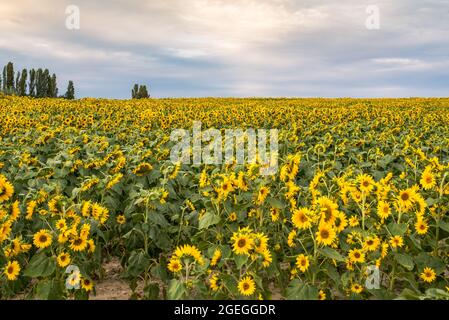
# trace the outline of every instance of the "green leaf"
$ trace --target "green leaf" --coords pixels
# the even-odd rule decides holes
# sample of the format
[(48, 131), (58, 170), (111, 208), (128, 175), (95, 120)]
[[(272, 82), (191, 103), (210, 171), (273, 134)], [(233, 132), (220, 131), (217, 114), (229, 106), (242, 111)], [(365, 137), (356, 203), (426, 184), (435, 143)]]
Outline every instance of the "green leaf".
[(130, 258), (128, 259), (127, 274), (131, 276), (137, 276), (143, 273), (148, 267), (150, 263), (150, 261), (146, 253), (142, 251), (138, 252), (134, 250), (131, 254)]
[(178, 300), (182, 298), (185, 293), (185, 288), (184, 284), (180, 281), (176, 279), (171, 279), (168, 286), (167, 298), (170, 300)]
[(24, 272), (24, 276), (35, 278), (38, 277), (47, 277), (53, 274), (56, 269), (56, 263), (55, 258), (47, 257), (44, 251), (33, 256), (29, 263)]
[(449, 232), (449, 223), (444, 221), (439, 221), (439, 227), (444, 230), (444, 231)]
[(410, 271), (413, 270), (414, 266), (414, 264), (413, 260), (410, 256), (402, 254), (397, 254), (399, 253), (395, 254), (396, 261), (408, 270)]
[(267, 201), (270, 205), (271, 207), (280, 209), (284, 208), (284, 204), (279, 200), (278, 199), (269, 197), (267, 200)]
[(340, 253), (333, 249), (328, 247), (323, 247), (318, 250), (321, 254), (331, 259), (343, 262), (345, 261), (345, 259)]
[(292, 280), (286, 290), (286, 298), (289, 300), (317, 300), (319, 292), (318, 292), (317, 288), (300, 282), (298, 279), (294, 279), (293, 282)]
[(398, 224), (393, 222), (388, 225), (388, 229), (393, 236), (402, 236), (406, 233), (407, 229), (407, 224)]
[(220, 222), (220, 217), (217, 215), (209, 211), (208, 211), (201, 217), (203, 218), (199, 219), (199, 230), (207, 228), (212, 225), (214, 225)]
[(44, 280), (39, 282), (36, 287), (36, 298), (42, 300), (58, 300), (64, 298), (62, 290), (61, 283), (54, 279), (52, 280)]
[(242, 267), (248, 260), (248, 256), (246, 255), (235, 255), (235, 262), (238, 269), (242, 268)]
[(151, 300), (155, 300), (159, 298), (159, 287), (158, 285), (153, 283), (154, 284), (150, 284), (146, 287), (144, 289), (145, 298)]

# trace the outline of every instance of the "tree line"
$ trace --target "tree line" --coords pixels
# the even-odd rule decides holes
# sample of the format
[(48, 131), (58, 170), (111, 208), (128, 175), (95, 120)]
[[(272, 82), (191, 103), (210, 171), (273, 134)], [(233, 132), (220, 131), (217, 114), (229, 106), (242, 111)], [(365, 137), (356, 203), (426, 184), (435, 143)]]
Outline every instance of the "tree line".
[[(43, 98), (47, 97), (54, 98), (58, 97), (57, 77), (55, 73), (51, 74), (48, 69), (32, 69), (28, 70), (24, 68), (21, 72), (20, 70), (15, 73), (13, 63), (9, 62), (3, 69), (2, 76), (0, 79), (0, 92), (7, 95), (27, 96), (39, 98)], [(69, 81), (66, 93), (59, 98), (74, 99), (75, 97), (75, 91), (73, 81)]]
[(138, 99), (149, 98), (150, 96), (148, 91), (146, 85), (141, 85), (135, 84), (132, 90), (132, 99)]

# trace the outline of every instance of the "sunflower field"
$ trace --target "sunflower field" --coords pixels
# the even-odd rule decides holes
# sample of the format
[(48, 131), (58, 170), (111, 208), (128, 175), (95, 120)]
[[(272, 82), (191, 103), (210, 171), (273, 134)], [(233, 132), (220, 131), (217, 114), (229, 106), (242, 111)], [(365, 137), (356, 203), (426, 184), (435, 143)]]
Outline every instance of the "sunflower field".
[[(449, 299), (449, 99), (148, 99), (128, 101), (92, 99), (75, 100), (0, 97), (0, 299), (87, 299), (96, 293), (96, 286), (105, 276), (103, 263), (112, 257), (119, 258), (123, 271), (121, 276), (130, 285), (133, 299)], [(190, 129), (194, 120), (210, 128), (262, 128), (279, 130), (279, 167), (275, 175), (261, 176), (257, 164), (189, 165), (170, 162), (170, 132), (176, 128)]]

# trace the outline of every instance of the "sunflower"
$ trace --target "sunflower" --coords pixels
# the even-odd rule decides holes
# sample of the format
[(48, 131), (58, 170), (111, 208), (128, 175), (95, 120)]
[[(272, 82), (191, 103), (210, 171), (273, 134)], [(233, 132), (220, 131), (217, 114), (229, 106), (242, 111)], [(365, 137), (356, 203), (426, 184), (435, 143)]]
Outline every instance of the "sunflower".
[(126, 219), (124, 215), (118, 215), (116, 218), (117, 223), (121, 225), (123, 225), (126, 221)]
[(324, 196), (317, 199), (317, 203), (320, 208), (321, 215), (322, 219), (323, 222), (329, 224), (333, 224), (336, 218), (336, 214), (338, 210), (338, 205), (333, 201), (329, 198)]
[(414, 188), (407, 188), (409, 189), (402, 190), (399, 192), (398, 201), (399, 205), (402, 210), (407, 211), (412, 207), (415, 200), (416, 193)]
[(359, 190), (366, 194), (370, 193), (374, 188), (375, 183), (373, 178), (370, 176), (366, 174), (362, 174), (357, 177), (358, 184), (359, 183)]
[(202, 265), (204, 262), (201, 252), (194, 246), (190, 245), (184, 245), (182, 246), (178, 246), (175, 251), (174, 256), (178, 258), (179, 259), (183, 258), (184, 256), (188, 256), (193, 257), (193, 259), (197, 262)]
[(348, 222), (345, 213), (338, 211), (336, 215), (336, 219), (334, 223), (334, 226), (337, 232), (341, 232), (345, 229), (348, 224)]
[(253, 235), (254, 250), (259, 253), (261, 253), (267, 249), (268, 237), (263, 233), (258, 233)]
[(214, 274), (210, 279), (209, 281), (210, 285), (210, 289), (213, 291), (219, 291), (222, 286), (222, 284), (220, 278), (219, 279), (218, 275)]
[(182, 270), (182, 264), (180, 260), (178, 258), (174, 257), (171, 259), (170, 260), (168, 266), (169, 271), (176, 273)]
[(49, 231), (45, 229), (41, 229), (40, 231), (35, 234), (33, 238), (33, 242), (36, 247), (40, 249), (43, 249), (49, 247), (52, 243), (52, 237)]
[(261, 252), (263, 258), (262, 265), (265, 268), (269, 266), (272, 262), (272, 257), (271, 252), (267, 249), (266, 249)]
[(354, 215), (350, 217), (349, 220), (349, 224), (351, 227), (355, 227), (359, 225), (359, 221), (357, 216)]
[(309, 209), (305, 208), (298, 208), (300, 209), (295, 209), (293, 212), (292, 218), (292, 222), (296, 228), (302, 230), (310, 228), (312, 224), (311, 218), (309, 218), (312, 214), (312, 213)]
[(391, 213), (391, 209), (389, 204), (387, 202), (383, 201), (379, 201), (377, 208), (377, 215), (383, 220), (389, 217)]
[(351, 249), (349, 252), (348, 256), (351, 262), (354, 263), (361, 263), (365, 262), (365, 254), (359, 249)]
[(316, 233), (316, 239), (318, 243), (327, 246), (331, 245), (336, 238), (336, 232), (330, 225), (323, 223), (321, 223), (317, 232)]
[(14, 188), (12, 184), (2, 175), (0, 175), (0, 203), (7, 201), (11, 198), (14, 193)]
[(303, 255), (305, 254), (300, 254), (296, 259), (296, 267), (304, 273), (305, 272), (308, 270), (310, 264), (308, 256)]
[(326, 293), (322, 290), (320, 290), (318, 295), (318, 299), (321, 300), (326, 300)]
[(270, 191), (269, 187), (263, 186), (259, 189), (256, 201), (256, 204), (260, 205), (264, 202)]
[(84, 278), (82, 279), (81, 280), (81, 287), (87, 292), (89, 292), (93, 290), (94, 282), (89, 279)]
[(220, 260), (222, 256), (222, 253), (220, 249), (216, 249), (213, 254), (210, 264), (212, 266), (216, 266)]
[(404, 244), (403, 238), (400, 236), (392, 236), (390, 240), (390, 246), (393, 248), (401, 248)]
[(279, 220), (280, 214), (280, 210), (277, 208), (271, 208), (270, 211), (271, 218), (272, 222), (275, 222)]
[(415, 228), (416, 232), (420, 235), (423, 235), (427, 233), (429, 227), (427, 222), (426, 219), (422, 218), (418, 218), (416, 223), (415, 224)]
[(228, 219), (233, 222), (234, 221), (238, 220), (237, 219), (237, 216), (235, 212), (233, 212), (229, 215)]
[(428, 283), (429, 283), (433, 282), (436, 278), (436, 274), (434, 270), (433, 269), (429, 267), (425, 267), (423, 271), (420, 275), (420, 278), (424, 281)]
[(251, 277), (247, 276), (240, 280), (238, 284), (238, 289), (241, 294), (245, 296), (250, 296), (254, 294), (256, 288), (254, 280)]
[(237, 254), (241, 255), (242, 254), (249, 255), (249, 251), (253, 248), (254, 242), (254, 241), (249, 235), (240, 233), (234, 233), (231, 239), (233, 242), (233, 251)]
[(59, 219), (56, 223), (56, 229), (59, 230), (65, 230), (67, 227), (66, 220), (63, 218)]
[(376, 236), (374, 237), (367, 237), (364, 242), (363, 245), (363, 249), (371, 252), (377, 250), (380, 244), (380, 239)]
[(423, 188), (426, 190), (432, 189), (436, 184), (436, 180), (435, 176), (432, 172), (430, 167), (428, 167), (423, 171), (422, 176), (420, 182)]
[(68, 253), (63, 252), (57, 256), (57, 261), (59, 266), (63, 268), (70, 264), (71, 260), (70, 254)]
[(70, 241), (70, 249), (77, 252), (84, 251), (86, 248), (88, 244), (86, 239), (83, 237), (76, 237)]
[(352, 284), (351, 288), (351, 292), (358, 294), (362, 293), (363, 289), (363, 288), (360, 284), (356, 283), (354, 284)]
[(21, 269), (19, 263), (16, 261), (9, 261), (6, 266), (4, 270), (4, 273), (9, 281), (13, 281), (17, 279)]

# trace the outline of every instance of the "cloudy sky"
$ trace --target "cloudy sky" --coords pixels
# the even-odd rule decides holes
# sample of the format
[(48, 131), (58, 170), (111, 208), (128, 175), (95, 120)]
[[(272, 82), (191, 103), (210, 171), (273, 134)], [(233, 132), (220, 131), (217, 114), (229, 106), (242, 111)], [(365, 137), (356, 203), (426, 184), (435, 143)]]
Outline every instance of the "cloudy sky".
[[(133, 82), (148, 84), (154, 97), (221, 96), (383, 97), (414, 96), (449, 96), (449, 0), (171, 0), (0, 0), (0, 64), (13, 60), (16, 67), (47, 67), (58, 75), (60, 91), (64, 91), (68, 80), (74, 80), (78, 96), (128, 98)], [(66, 27), (67, 5), (76, 5), (80, 11), (80, 30), (70, 30)], [(369, 30), (365, 24), (371, 17), (366, 8), (371, 5), (378, 6), (380, 15), (380, 29)]]

